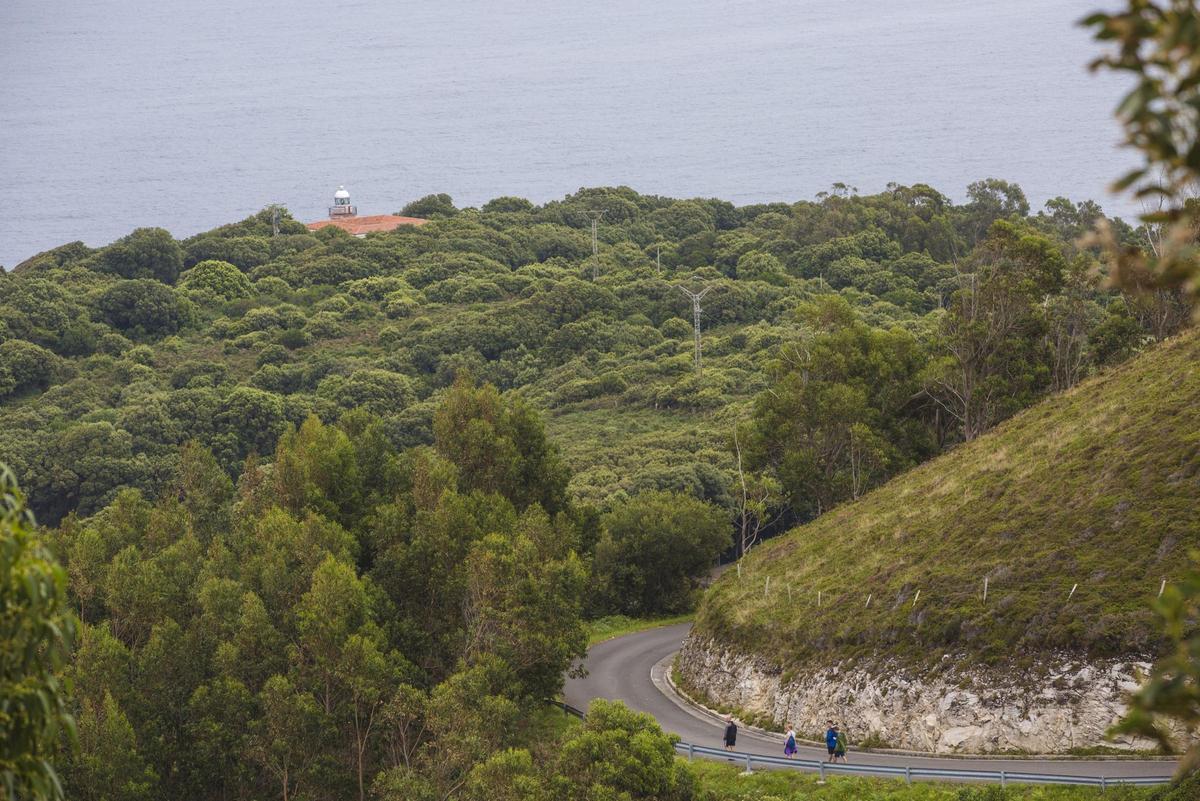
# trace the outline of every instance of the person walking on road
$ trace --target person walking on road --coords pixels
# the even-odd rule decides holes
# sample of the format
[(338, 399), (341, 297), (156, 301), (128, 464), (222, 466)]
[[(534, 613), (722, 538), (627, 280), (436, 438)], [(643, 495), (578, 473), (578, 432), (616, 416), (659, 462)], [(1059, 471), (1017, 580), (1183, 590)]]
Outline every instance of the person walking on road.
[(797, 752), (796, 738), (796, 734), (792, 725), (789, 722), (786, 737), (786, 741), (784, 751), (785, 757), (789, 759), (793, 758)]
[(833, 720), (827, 720), (828, 728), (825, 734), (825, 742), (827, 746), (828, 754), (827, 762), (834, 763), (838, 739), (838, 730)]
[(836, 737), (834, 755), (835, 762), (840, 758), (843, 764), (847, 762), (846, 756), (847, 746), (846, 736), (844, 730), (835, 727)]
[(725, 748), (728, 752), (734, 750), (737, 733), (737, 727), (733, 720), (732, 716), (727, 716), (727, 724), (724, 733), (724, 740)]

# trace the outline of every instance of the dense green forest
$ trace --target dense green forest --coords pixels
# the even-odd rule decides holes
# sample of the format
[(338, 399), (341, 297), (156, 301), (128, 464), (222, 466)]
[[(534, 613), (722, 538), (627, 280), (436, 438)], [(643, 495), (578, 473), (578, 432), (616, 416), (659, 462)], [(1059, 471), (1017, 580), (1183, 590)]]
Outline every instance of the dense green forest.
[[(1018, 187), (994, 179), (973, 184), (961, 205), (925, 185), (863, 196), (843, 185), (811, 202), (746, 206), (640, 195), (628, 188), (590, 189), (539, 207), (514, 197), (459, 211), (446, 196), (426, 197), (403, 210), (433, 221), (357, 240), (333, 228), (312, 234), (286, 216), (276, 236), (269, 212), (183, 241), (149, 228), (95, 251), (76, 242), (34, 257), (0, 278), (0, 461), (10, 464), (69, 579), (68, 601), (81, 622), (67, 679), (80, 742), (58, 762), (68, 797), (84, 799), (376, 797), (380, 799), (512, 798), (693, 797), (699, 792), (654, 723), (618, 707), (599, 707), (582, 727), (550, 735), (543, 702), (586, 646), (586, 616), (684, 612), (716, 555), (856, 498), (892, 476), (983, 433), (1041, 397), (1124, 360), (1182, 328), (1190, 313), (1178, 290), (1120, 291), (1107, 287), (1100, 248), (1078, 240), (1102, 215), (1095, 204), (1056, 199), (1034, 214)], [(691, 301), (679, 288), (703, 290), (700, 362), (696, 360)], [(1156, 230), (1110, 223), (1129, 245), (1154, 241)], [(590, 220), (602, 213), (594, 256)]]
[[(805, 519), (960, 441), (971, 438), (1035, 400), (1174, 332), (1188, 317), (1176, 291), (1122, 294), (1104, 287), (1098, 248), (1077, 241), (1102, 214), (1095, 204), (1056, 199), (1034, 214), (1017, 186), (990, 179), (971, 186), (961, 205), (927, 186), (895, 187), (868, 197), (841, 185), (815, 201), (737, 207), (719, 200), (675, 200), (618, 189), (589, 189), (539, 207), (517, 198), (498, 198), (477, 209), (457, 210), (445, 195), (417, 201), (403, 211), (432, 218), (429, 225), (355, 239), (331, 227), (314, 234), (287, 218), (273, 237), (269, 212), (178, 242), (160, 229), (142, 229), (98, 251), (76, 242), (34, 257), (0, 278), (0, 460), (13, 466), (41, 522), (55, 524), (71, 513), (94, 514), (131, 486), (153, 497), (172, 479), (183, 443), (199, 441), (234, 478), (249, 454), (269, 457), (281, 432), (314, 413), (328, 425), (356, 407), (376, 415), (394, 448), (430, 443), (437, 398), (461, 373), (519, 395), (543, 413), (571, 471), (569, 495), (601, 510), (647, 489), (689, 493), (753, 521), (738, 529)], [(691, 303), (680, 288), (711, 288), (702, 301), (702, 372), (694, 365)], [(1156, 231), (1113, 224), (1130, 244), (1153, 242)], [(593, 257), (589, 216), (602, 212)]]
[[(0, 563), (6, 612), (0, 619), (6, 649), (0, 667), (0, 721), (15, 738), (0, 745), (0, 774), (12, 799), (57, 797), (48, 786), (60, 782), (66, 798), (96, 801), (167, 799), (378, 799), (382, 800), (606, 798), (625, 791), (665, 800), (694, 798), (690, 771), (675, 763), (672, 742), (649, 717), (598, 701), (585, 724), (562, 731), (562, 714), (544, 705), (588, 641), (581, 615), (587, 572), (580, 555), (588, 528), (565, 499), (562, 467), (536, 419), (520, 403), (505, 404), (494, 390), (458, 383), (434, 415), (435, 444), (398, 452), (389, 445), (378, 421), (354, 412), (332, 428), (313, 416), (281, 437), (272, 462), (246, 464), (236, 487), (207, 449), (185, 445), (168, 489), (152, 502), (130, 488), (88, 521), (72, 518), (43, 541), (64, 556), (74, 614), (64, 607), (66, 581), (33, 534), (10, 473), (0, 474)], [(73, 659), (64, 667), (64, 647), (74, 644)]]

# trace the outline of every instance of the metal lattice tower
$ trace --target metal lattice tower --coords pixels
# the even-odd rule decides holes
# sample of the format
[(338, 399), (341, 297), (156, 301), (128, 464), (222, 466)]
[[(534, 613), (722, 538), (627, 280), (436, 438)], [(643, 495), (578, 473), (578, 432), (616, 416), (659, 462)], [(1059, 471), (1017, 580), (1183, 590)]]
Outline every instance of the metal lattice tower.
[(687, 296), (692, 301), (694, 322), (694, 363), (696, 372), (701, 373), (701, 335), (700, 331), (701, 315), (701, 300), (714, 286), (708, 285), (698, 292), (693, 291), (679, 284), (677, 288)]
[(598, 277), (598, 223), (604, 214), (604, 210), (593, 210), (588, 212), (591, 219), (592, 260), (592, 280), (596, 281)]

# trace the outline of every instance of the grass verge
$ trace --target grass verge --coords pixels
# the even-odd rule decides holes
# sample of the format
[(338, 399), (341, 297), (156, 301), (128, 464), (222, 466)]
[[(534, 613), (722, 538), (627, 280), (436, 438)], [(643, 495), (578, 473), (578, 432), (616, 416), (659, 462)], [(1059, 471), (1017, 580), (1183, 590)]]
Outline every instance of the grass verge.
[(990, 786), (965, 786), (943, 783), (905, 783), (899, 780), (851, 777), (830, 777), (825, 784), (819, 784), (817, 775), (788, 770), (759, 771), (744, 776), (738, 767), (696, 759), (692, 764), (704, 801), (1148, 801), (1155, 792), (1154, 788), (1117, 787), (1102, 791), (1097, 788), (1030, 785)]
[(692, 613), (674, 616), (647, 618), (633, 618), (622, 615), (605, 616), (589, 622), (589, 647), (614, 638), (650, 629), (687, 622), (692, 619)]

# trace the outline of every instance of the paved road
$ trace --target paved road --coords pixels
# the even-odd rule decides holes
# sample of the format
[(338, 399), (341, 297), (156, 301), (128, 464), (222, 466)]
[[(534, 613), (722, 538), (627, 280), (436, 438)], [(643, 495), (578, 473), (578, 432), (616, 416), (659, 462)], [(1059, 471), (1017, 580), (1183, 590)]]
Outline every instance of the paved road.
[[(627, 635), (601, 643), (590, 649), (586, 663), (589, 673), (584, 679), (568, 679), (564, 692), (566, 703), (584, 710), (594, 697), (621, 700), (631, 707), (652, 714), (666, 730), (678, 734), (686, 743), (721, 748), (723, 723), (665, 694), (651, 679), (652, 668), (662, 673), (688, 633), (690, 624), (686, 623)], [(852, 748), (849, 758), (853, 763), (937, 768), (1044, 773), (1115, 778), (1125, 777), (1166, 776), (1174, 772), (1175, 763), (1158, 760), (1110, 760), (977, 759), (923, 757), (900, 755), (855, 753)], [(758, 735), (744, 729), (739, 729), (737, 751), (782, 756), (783, 738)], [(799, 757), (810, 759), (825, 759), (825, 749), (801, 746)]]

